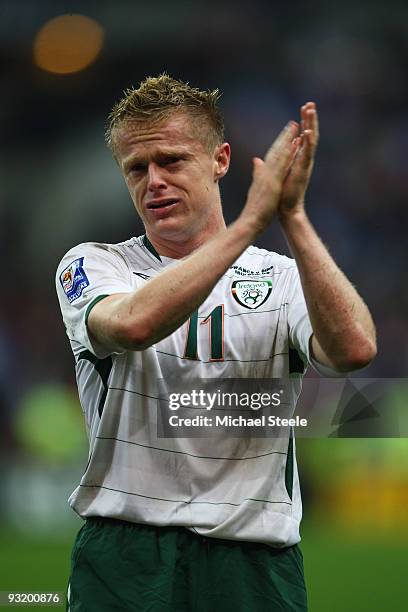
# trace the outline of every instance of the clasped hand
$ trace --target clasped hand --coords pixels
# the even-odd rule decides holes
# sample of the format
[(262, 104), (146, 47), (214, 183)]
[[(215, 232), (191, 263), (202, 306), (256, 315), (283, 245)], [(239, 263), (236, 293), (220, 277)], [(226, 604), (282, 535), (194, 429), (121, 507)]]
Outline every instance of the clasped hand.
[(317, 110), (314, 102), (308, 102), (300, 108), (301, 118), (300, 124), (291, 120), (282, 131), (272, 145), (263, 160), (257, 157), (253, 158), (253, 178), (242, 215), (247, 221), (254, 225), (257, 231), (262, 232), (277, 214), (281, 218), (303, 209), (305, 195), (312, 171), (319, 135)]

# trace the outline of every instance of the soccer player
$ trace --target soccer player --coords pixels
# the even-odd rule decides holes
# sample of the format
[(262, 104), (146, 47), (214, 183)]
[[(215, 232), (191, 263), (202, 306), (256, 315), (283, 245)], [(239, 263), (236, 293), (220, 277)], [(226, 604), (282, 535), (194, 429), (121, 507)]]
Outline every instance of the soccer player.
[[(243, 210), (234, 223), (225, 227), (218, 184), (229, 168), (230, 148), (223, 135), (223, 122), (217, 105), (218, 91), (204, 92), (164, 75), (144, 80), (138, 89), (129, 89), (110, 115), (106, 137), (146, 232), (119, 244), (86, 243), (72, 248), (64, 257), (57, 271), (56, 284), (64, 321), (75, 359), (78, 386), (90, 443), (89, 463), (69, 503), (85, 521), (74, 545), (69, 590), (69, 609), (93, 611), (131, 610), (172, 611), (295, 611), (307, 609), (302, 559), (298, 546), (301, 503), (292, 430), (278, 438), (158, 438), (157, 433), (157, 380), (176, 376), (179, 382), (211, 378), (288, 378), (294, 405), (307, 362), (324, 375), (366, 367), (376, 353), (375, 329), (366, 305), (327, 252), (306, 215), (304, 201), (318, 139), (317, 105), (310, 101), (301, 108), (301, 124), (292, 121), (283, 129), (264, 159), (253, 159), (253, 178)], [(295, 259), (252, 246), (257, 237), (278, 217)]]

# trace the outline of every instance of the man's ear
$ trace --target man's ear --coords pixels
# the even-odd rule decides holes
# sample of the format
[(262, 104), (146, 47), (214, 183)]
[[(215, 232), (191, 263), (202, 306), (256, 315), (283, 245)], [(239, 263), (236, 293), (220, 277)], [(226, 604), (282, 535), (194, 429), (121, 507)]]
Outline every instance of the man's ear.
[(229, 143), (224, 143), (215, 147), (214, 156), (214, 180), (217, 181), (223, 177), (227, 172), (229, 168), (231, 153), (231, 148)]

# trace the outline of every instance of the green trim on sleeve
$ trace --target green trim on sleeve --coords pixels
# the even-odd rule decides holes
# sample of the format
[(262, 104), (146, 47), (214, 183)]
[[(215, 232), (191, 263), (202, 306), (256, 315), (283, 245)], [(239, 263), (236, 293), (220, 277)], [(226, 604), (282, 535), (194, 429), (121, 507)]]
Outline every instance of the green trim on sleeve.
[(297, 349), (289, 347), (289, 374), (304, 374), (306, 368), (302, 358), (301, 353)]
[(292, 501), (293, 487), (294, 464), (293, 457), (293, 428), (291, 428), (290, 432), (288, 445), (287, 456), (285, 471), (285, 484), (288, 495)]
[(99, 359), (88, 350), (85, 350), (79, 354), (78, 359), (78, 363), (82, 358), (92, 363), (96, 371), (99, 375), (101, 379), (103, 386), (103, 390), (98, 407), (98, 413), (101, 418), (108, 391), (108, 380), (112, 369), (113, 363), (112, 357), (110, 355), (104, 359)]
[(100, 301), (106, 297), (109, 297), (109, 294), (104, 294), (98, 296), (91, 301), (86, 310), (85, 317), (85, 323), (87, 326), (89, 315), (93, 307)]

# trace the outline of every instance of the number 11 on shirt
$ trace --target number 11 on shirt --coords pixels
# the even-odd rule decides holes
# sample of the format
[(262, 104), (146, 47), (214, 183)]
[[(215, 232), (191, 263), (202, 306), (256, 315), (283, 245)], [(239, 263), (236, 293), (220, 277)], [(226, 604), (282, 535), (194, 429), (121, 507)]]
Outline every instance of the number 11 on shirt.
[[(208, 325), (209, 329), (210, 361), (223, 361), (224, 357), (224, 304), (216, 306), (201, 322), (200, 325)], [(198, 310), (193, 312), (188, 321), (187, 336), (184, 354), (184, 358), (196, 360), (199, 360), (198, 349)]]

